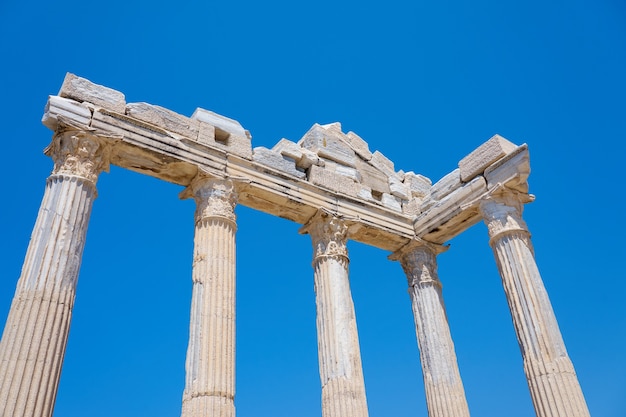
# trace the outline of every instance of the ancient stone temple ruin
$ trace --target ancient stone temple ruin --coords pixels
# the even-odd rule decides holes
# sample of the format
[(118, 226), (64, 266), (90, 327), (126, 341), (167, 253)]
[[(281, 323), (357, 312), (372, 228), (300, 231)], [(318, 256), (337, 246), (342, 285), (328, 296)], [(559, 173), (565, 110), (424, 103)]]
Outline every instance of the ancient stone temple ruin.
[(0, 414), (5, 417), (52, 415), (67, 340), (78, 274), (98, 176), (112, 164), (184, 186), (181, 198), (194, 198), (196, 205), (190, 329), (182, 407), (182, 417), (234, 417), (235, 311), (235, 206), (239, 204), (297, 222), (312, 240), (323, 417), (364, 417), (368, 415), (354, 307), (349, 286), (347, 239), (351, 239), (392, 252), (388, 259), (399, 262), (407, 276), (430, 417), (470, 416), (444, 307), (437, 269), (437, 255), (447, 249), (443, 244), (481, 220), (486, 223), (523, 358), (524, 368), (537, 417), (575, 417), (590, 416), (535, 261), (529, 232), (522, 216), (523, 205), (534, 199), (528, 192), (529, 158), (527, 145), (518, 146), (496, 135), (460, 161), (457, 168), (435, 184), (419, 173), (395, 171), (393, 162), (377, 151), (372, 152), (358, 134), (342, 132), (339, 124), (315, 125), (296, 143), (282, 138), (272, 149), (252, 147), (249, 133), (236, 121), (200, 108), (189, 118), (147, 103), (127, 103), (123, 94), (68, 73), (58, 95), (49, 97), (42, 122), (55, 133), (46, 153), (54, 161), (0, 345)]

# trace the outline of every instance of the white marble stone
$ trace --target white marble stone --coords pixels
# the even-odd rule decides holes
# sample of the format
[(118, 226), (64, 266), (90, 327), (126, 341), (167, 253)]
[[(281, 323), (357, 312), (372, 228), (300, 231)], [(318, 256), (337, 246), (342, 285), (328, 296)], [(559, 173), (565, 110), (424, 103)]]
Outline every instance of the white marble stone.
[(475, 150), (465, 157), (459, 162), (460, 178), (464, 183), (483, 173), (484, 169), (509, 153), (515, 150), (517, 146), (499, 135), (495, 135)]
[(192, 279), (193, 283), (191, 307), (190, 332), (186, 363), (186, 379), (182, 403), (182, 417), (235, 417), (235, 373), (235, 246), (236, 218), (234, 212), (237, 199), (237, 194), (231, 181), (214, 178), (200, 173), (180, 197), (193, 197), (196, 203), (194, 249)]
[(322, 417), (366, 417), (368, 414), (355, 313), (349, 285), (348, 265), (349, 261), (346, 246), (348, 226), (340, 219), (324, 211), (320, 211), (301, 229), (301, 233), (307, 233), (311, 235), (314, 250), (313, 257), (314, 278), (316, 298), (319, 365), (322, 388)]
[(71, 73), (67, 73), (62, 86), (58, 94), (58, 96), (75, 100), (79, 102), (87, 102), (114, 112), (124, 114), (126, 105), (124, 94), (113, 89), (96, 84), (84, 78), (79, 77)]
[(93, 202), (97, 195), (96, 182), (100, 172), (108, 170), (110, 141), (116, 139), (74, 129), (70, 126), (62, 126), (45, 152), (54, 159), (54, 169), (48, 180), (35, 226), (33, 230), (22, 270), (0, 345), (0, 415), (9, 417), (48, 417), (52, 415), (68, 336), (85, 239)]
[(442, 295), (442, 287), (438, 277), (436, 256), (448, 248), (416, 240), (391, 255), (389, 259), (400, 261), (408, 281), (421, 360), (429, 417), (469, 417), (469, 410), (458, 366)]
[(300, 142), (302, 147), (316, 153), (321, 157), (331, 160), (343, 165), (351, 167), (355, 167), (356, 161), (356, 154), (344, 139), (340, 129), (340, 125), (335, 124), (323, 126), (316, 124), (303, 136)]
[(305, 178), (305, 173), (297, 169), (295, 160), (284, 156), (279, 153), (263, 147), (256, 147), (253, 152), (253, 161), (257, 162), (288, 174), (297, 178)]
[(81, 125), (88, 126), (91, 119), (91, 111), (87, 104), (78, 102), (74, 100), (64, 98), (57, 96), (50, 96), (45, 108), (44, 115), (42, 119), (42, 123), (51, 130), (56, 130), (58, 126), (58, 119), (59, 117), (71, 120), (75, 123)]
[[(314, 125), (297, 144), (283, 139), (273, 149), (257, 148), (253, 156), (250, 133), (234, 120), (200, 108), (189, 118), (159, 107), (138, 103), (126, 105), (123, 94), (68, 73), (59, 95), (49, 97), (43, 121), (59, 137), (74, 129), (89, 137), (107, 137), (104, 157), (113, 164), (176, 184), (196, 193), (199, 173), (215, 178), (232, 178), (241, 188), (238, 201), (242, 205), (303, 224), (314, 238), (320, 348), (342, 346), (340, 351), (320, 354), (324, 416), (361, 416), (367, 414), (352, 302), (349, 293), (343, 219), (350, 219), (349, 239), (394, 252), (416, 239), (442, 245), (485, 217), (491, 231), (500, 227), (489, 211), (503, 187), (526, 195), (528, 190), (529, 158), (526, 144), (518, 147), (497, 135), (464, 158), (456, 169), (432, 186), (430, 180), (414, 172), (395, 171), (393, 162), (378, 151), (371, 152), (366, 142), (354, 133), (343, 134), (340, 124)], [(206, 301), (206, 291), (212, 284), (201, 279), (211, 267), (232, 278), (235, 270), (227, 266), (211, 266), (203, 261), (219, 255), (211, 249), (225, 242), (229, 248), (234, 228), (228, 229), (232, 207), (220, 206), (223, 218), (217, 215), (198, 223), (196, 247), (208, 253), (195, 258), (191, 329), (183, 415), (232, 415), (234, 411), (230, 348), (235, 315), (229, 323), (211, 319), (215, 303)], [(43, 337), (37, 328), (45, 316), (27, 315), (40, 296), (20, 292), (9, 314), (9, 323), (0, 347), (0, 376), (0, 401), (11, 404), (11, 415), (50, 415), (61, 359), (56, 358), (45, 389), (40, 382), (48, 359), (34, 358), (31, 346), (47, 339), (51, 350), (65, 344), (66, 330), (47, 329)], [(538, 296), (542, 303), (523, 311), (511, 305), (516, 326), (534, 334), (528, 317), (536, 313), (549, 327), (544, 343), (556, 352), (565, 352), (555, 320), (545, 315), (547, 297), (538, 277), (529, 241), (516, 229), (504, 233), (491, 236), (509, 299), (514, 291), (522, 291), (525, 297)], [(588, 416), (570, 360), (552, 360), (551, 350), (534, 356), (525, 354), (525, 367), (535, 405), (542, 409), (540, 416)], [(73, 213), (84, 213), (96, 193), (85, 198), (73, 195), (89, 189), (88, 182), (95, 184), (94, 164), (82, 162), (95, 148), (81, 140), (80, 151), (64, 165), (56, 166), (42, 205), (48, 207), (49, 192), (55, 195), (59, 186), (71, 196), (48, 210), (63, 212), (77, 204), (81, 205)], [(437, 309), (435, 285), (430, 289), (413, 287), (414, 312), (422, 318), (444, 317), (443, 307)], [(428, 395), (432, 416), (452, 411), (453, 415), (466, 415), (460, 403), (458, 386), (443, 397)], [(435, 362), (428, 386), (438, 387), (439, 375), (453, 375), (448, 347), (443, 350), (445, 366)], [(75, 280), (76, 258), (66, 258), (72, 260), (58, 269), (57, 279)], [(66, 314), (73, 296), (68, 292), (55, 309)], [(48, 224), (33, 235), (32, 248), (42, 244)], [(207, 329), (217, 329), (226, 335), (223, 341), (204, 337)], [(66, 251), (68, 242), (48, 242), (41, 248)], [(197, 199), (201, 212), (224, 200)], [(226, 368), (216, 372), (201, 359), (219, 360)], [(44, 403), (29, 400), (32, 391), (47, 392)], [(235, 286), (217, 297), (229, 305)], [(435, 275), (434, 265), (425, 263), (420, 274)], [(432, 337), (447, 346), (445, 335), (437, 330)], [(17, 333), (34, 335), (24, 343), (15, 338)], [(534, 347), (535, 341), (520, 338), (520, 345)], [(29, 359), (25, 362), (15, 361), (18, 350)], [(427, 319), (425, 324), (443, 328), (442, 323)], [(70, 233), (82, 234), (79, 220)], [(18, 388), (16, 377), (26, 382)], [(51, 305), (59, 299), (54, 291)], [(30, 254), (24, 265), (33, 263)], [(211, 345), (211, 353), (201, 350)], [(201, 382), (197, 375), (208, 375)], [(29, 360), (41, 364), (33, 367)]]
[(311, 183), (328, 189), (333, 191), (339, 193), (355, 197), (357, 196), (360, 189), (358, 185), (353, 179), (320, 167), (314, 165), (309, 168), (308, 178)]
[(372, 153), (369, 149), (369, 145), (359, 136), (355, 133), (350, 131), (346, 135), (347, 140), (348, 140), (351, 147), (363, 160), (368, 161), (373, 157)]
[(417, 197), (423, 199), (427, 197), (430, 193), (432, 183), (430, 179), (420, 174), (416, 174), (411, 171), (405, 173), (403, 177), (403, 181), (408, 187), (412, 196)]
[(490, 239), (513, 320), (524, 363), (524, 369), (537, 417), (590, 417), (589, 412), (572, 363), (567, 352), (548, 296), (534, 258), (534, 252), (527, 227), (522, 217), (523, 204), (533, 200), (528, 195), (511, 190), (504, 189), (483, 199), (480, 205), (480, 210), (488, 229)]

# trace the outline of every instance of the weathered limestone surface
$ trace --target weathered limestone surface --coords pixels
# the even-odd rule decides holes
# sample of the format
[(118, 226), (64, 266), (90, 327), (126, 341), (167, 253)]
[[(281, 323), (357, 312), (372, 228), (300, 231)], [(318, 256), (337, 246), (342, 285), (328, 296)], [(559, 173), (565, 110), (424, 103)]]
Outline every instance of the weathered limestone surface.
[(75, 100), (79, 102), (86, 102), (119, 113), (124, 113), (126, 105), (124, 94), (110, 88), (95, 84), (88, 80), (77, 76), (73, 74), (68, 73), (58, 94), (58, 96)]
[(459, 370), (442, 297), (442, 287), (438, 277), (436, 259), (437, 254), (443, 252), (447, 247), (433, 245), (423, 241), (415, 240), (390, 256), (390, 260), (399, 260), (407, 276), (414, 317), (422, 367), (429, 417), (469, 417), (469, 411)]
[(535, 263), (527, 231), (521, 217), (521, 201), (510, 196), (528, 196), (529, 155), (526, 145), (517, 146), (497, 135), (461, 160), (458, 167), (435, 184), (420, 174), (395, 170), (394, 163), (378, 151), (371, 152), (366, 142), (353, 132), (343, 133), (340, 124), (314, 125), (297, 143), (283, 138), (272, 148), (252, 148), (250, 134), (235, 120), (198, 108), (190, 118), (148, 103), (125, 103), (124, 94), (68, 73), (58, 96), (49, 97), (42, 123), (56, 132), (49, 153), (55, 161), (0, 347), (0, 402), (11, 416), (50, 416), (54, 403), (85, 234), (98, 174), (110, 163), (187, 187), (183, 196), (197, 199), (192, 310), (182, 416), (234, 416), (234, 237), (236, 226), (233, 212), (234, 202), (303, 224), (313, 240), (320, 368), (324, 417), (365, 416), (367, 412), (355, 317), (349, 286), (346, 240), (351, 239), (396, 253), (409, 279), (431, 417), (469, 415), (445, 316), (435, 262), (436, 248), (484, 218), (487, 225), (514, 321), (538, 417), (589, 415)]
[(509, 153), (515, 150), (517, 146), (498, 135), (494, 136), (475, 150), (465, 157), (459, 163), (460, 177), (463, 182), (467, 182), (476, 176), (481, 174), (485, 169), (495, 162)]
[(316, 299), (319, 365), (322, 388), (322, 416), (327, 417), (364, 417), (368, 414), (354, 307), (351, 295), (348, 274), (348, 258), (346, 246), (348, 225), (344, 221), (321, 210), (300, 231), (311, 235), (314, 251), (313, 260)]
[(182, 198), (193, 197), (196, 202), (193, 272), (193, 284), (191, 308), (190, 335), (186, 363), (186, 380), (182, 406), (182, 417), (235, 417), (234, 399), (235, 391), (235, 244), (236, 218), (234, 212), (237, 196), (232, 181), (214, 178), (201, 173), (183, 193)]
[(238, 203), (303, 224), (321, 207), (338, 215), (360, 219), (360, 227), (350, 234), (351, 239), (395, 252), (416, 236), (437, 244), (443, 243), (479, 221), (478, 202), (480, 195), (502, 183), (522, 190), (527, 176), (520, 167), (529, 165), (525, 144), (518, 148), (498, 135), (461, 161), (460, 167), (432, 186), (427, 178), (411, 172), (395, 171), (394, 164), (379, 151), (370, 151), (366, 142), (353, 132), (343, 133), (340, 124), (315, 125), (296, 143), (283, 139), (271, 149), (257, 148), (253, 156), (249, 133), (236, 121), (203, 109), (197, 109), (190, 118), (159, 107), (142, 103), (125, 104), (122, 94), (68, 73), (60, 97), (50, 97), (44, 119), (46, 125), (54, 129), (59, 114), (88, 125), (97, 131), (122, 135), (122, 139), (111, 152), (111, 163), (187, 187), (200, 169), (219, 176), (247, 178), (248, 185), (240, 194)]
[(77, 127), (61, 124), (46, 152), (54, 161), (54, 169), (47, 182), (43, 199), (28, 249), (0, 346), (0, 415), (16, 417), (26, 416), (47, 417), (52, 415), (68, 336), (79, 270), (93, 201), (96, 197), (96, 182), (99, 174), (108, 168), (108, 157), (110, 142), (116, 138), (99, 136)]
[(537, 417), (586, 417), (590, 415), (572, 363), (568, 355), (550, 302), (534, 258), (534, 252), (527, 227), (522, 218), (523, 203), (533, 201), (528, 195), (513, 191), (505, 190), (489, 196), (482, 200), (480, 206), (481, 213), (488, 228), (490, 241), (502, 279), (524, 363), (524, 367)]

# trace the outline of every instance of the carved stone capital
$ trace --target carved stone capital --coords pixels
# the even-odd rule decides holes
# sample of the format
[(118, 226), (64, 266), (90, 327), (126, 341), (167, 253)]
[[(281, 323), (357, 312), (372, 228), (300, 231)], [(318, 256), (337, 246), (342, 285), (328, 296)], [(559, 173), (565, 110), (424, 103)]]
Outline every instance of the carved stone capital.
[(95, 185), (99, 174), (104, 171), (109, 172), (111, 142), (119, 140), (119, 136), (109, 136), (97, 134), (87, 128), (83, 130), (75, 126), (60, 123), (51, 143), (43, 152), (54, 160), (52, 175), (65, 175), (81, 177)]
[(528, 228), (522, 217), (523, 205), (534, 200), (534, 196), (505, 188), (503, 188), (494, 193), (488, 195), (481, 200), (479, 206), (480, 212), (488, 229), (490, 240), (490, 245), (494, 241), (507, 234), (517, 233), (529, 238)]
[(348, 255), (346, 246), (347, 238), (348, 226), (344, 220), (323, 210), (320, 210), (301, 228), (300, 233), (307, 233), (311, 235), (314, 251), (313, 258), (317, 259), (321, 257), (340, 257), (348, 259)]
[(212, 176), (201, 171), (192, 181), (190, 185), (181, 193), (181, 198), (188, 198), (193, 197), (196, 202), (196, 208), (195, 217), (197, 221), (207, 218), (218, 217), (232, 222), (236, 222), (236, 216), (234, 212), (237, 202), (238, 196), (235, 186), (231, 180)]
[(449, 246), (438, 245), (416, 238), (389, 256), (388, 259), (400, 261), (402, 267), (407, 277), (409, 286), (412, 287), (419, 285), (435, 285), (441, 287), (437, 272), (437, 265), (436, 256), (440, 253), (447, 251)]

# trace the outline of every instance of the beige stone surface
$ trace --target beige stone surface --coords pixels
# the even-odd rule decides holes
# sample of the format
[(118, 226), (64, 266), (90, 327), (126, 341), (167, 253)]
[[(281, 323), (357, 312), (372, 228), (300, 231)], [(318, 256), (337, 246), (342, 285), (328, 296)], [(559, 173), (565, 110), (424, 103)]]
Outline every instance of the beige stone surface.
[(477, 175), (479, 175), (490, 165), (514, 150), (517, 146), (499, 135), (495, 135), (475, 150), (465, 157), (459, 162), (460, 178), (464, 183), (472, 179)]
[(84, 78), (79, 77), (71, 73), (67, 73), (61, 88), (58, 94), (58, 96), (75, 100), (78, 102), (85, 102), (93, 104), (97, 106), (105, 108), (111, 111), (124, 114), (126, 105), (124, 94), (110, 88), (96, 84)]
[(129, 116), (162, 128), (168, 131), (193, 139), (198, 137), (199, 131), (199, 126), (196, 121), (165, 108), (147, 103), (128, 103), (126, 106), (126, 114)]
[[(430, 416), (466, 416), (467, 408), (446, 321), (432, 248), (445, 243), (483, 219), (487, 224), (521, 346), (532, 398), (539, 417), (569, 416), (584, 417), (589, 415), (534, 260), (534, 255), (521, 214), (521, 203), (533, 200), (528, 193), (529, 157), (527, 145), (516, 146), (497, 134), (459, 162), (459, 167), (434, 184), (420, 173), (395, 171), (394, 163), (353, 132), (343, 133), (340, 123), (313, 126), (297, 143), (282, 138), (273, 148), (252, 147), (250, 133), (235, 120), (201, 108), (188, 117), (148, 103), (125, 103), (124, 94), (68, 73), (58, 96), (50, 96), (42, 122), (56, 133), (48, 154), (56, 161), (42, 204), (0, 348), (0, 402), (11, 416), (49, 416), (53, 407), (63, 355), (48, 355), (42, 345), (63, 353), (86, 227), (98, 175), (109, 163), (186, 187), (185, 195), (197, 201), (193, 288), (186, 380), (182, 416), (234, 416), (234, 195), (240, 204), (302, 224), (313, 239), (323, 416), (367, 416), (367, 412), (354, 309), (349, 288), (346, 239), (354, 240), (403, 255), (401, 259), (409, 280), (420, 349), (424, 351), (422, 360)], [(40, 264), (53, 272), (46, 277), (36, 275)], [(409, 242), (419, 242), (428, 250), (411, 246)], [(74, 254), (61, 263), (59, 256), (68, 253)], [(53, 239), (58, 231), (69, 239)], [(51, 255), (43, 258), (42, 247)], [(61, 192), (68, 198), (57, 201)]]
[(389, 259), (400, 261), (408, 281), (420, 354), (429, 417), (469, 417), (469, 410), (462, 382), (442, 296), (442, 286), (437, 273), (436, 256), (448, 248), (434, 245), (417, 239), (391, 255)]
[(78, 276), (92, 205), (97, 193), (95, 185), (99, 174), (108, 169), (109, 139), (63, 125), (63, 130), (55, 135), (46, 152), (53, 158), (55, 165), (52, 173), (47, 182), (43, 198), (9, 314), (0, 345), (0, 412), (1, 416), (24, 417), (30, 416), (47, 417), (52, 415), (68, 338)]
[(346, 247), (348, 225), (342, 220), (324, 211), (320, 211), (301, 229), (301, 233), (310, 233), (313, 246), (313, 261), (317, 314), (318, 349), (320, 376), (322, 387), (322, 417), (367, 417), (368, 413), (354, 306), (350, 290), (348, 270), (348, 255)]
[(194, 198), (196, 202), (194, 248), (192, 279), (193, 283), (191, 306), (190, 332), (185, 369), (186, 375), (181, 417), (235, 417), (235, 373), (235, 234), (237, 226), (234, 211), (237, 199), (237, 194), (232, 181), (213, 178), (200, 173), (181, 196)]
[(532, 200), (527, 195), (511, 190), (504, 189), (481, 200), (480, 210), (488, 229), (490, 241), (502, 280), (524, 362), (524, 369), (537, 417), (589, 417), (589, 412), (572, 363), (566, 350), (555, 315), (534, 258), (534, 252), (527, 226), (522, 218), (523, 204)]
[(74, 121), (78, 125), (88, 126), (91, 119), (92, 113), (87, 104), (77, 102), (77, 101), (56, 96), (50, 96), (46, 105), (42, 122), (45, 126), (54, 131), (57, 129), (59, 117)]

